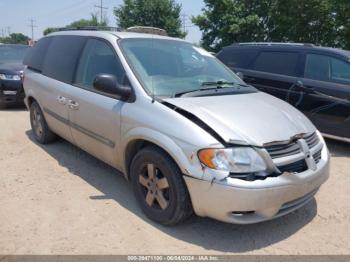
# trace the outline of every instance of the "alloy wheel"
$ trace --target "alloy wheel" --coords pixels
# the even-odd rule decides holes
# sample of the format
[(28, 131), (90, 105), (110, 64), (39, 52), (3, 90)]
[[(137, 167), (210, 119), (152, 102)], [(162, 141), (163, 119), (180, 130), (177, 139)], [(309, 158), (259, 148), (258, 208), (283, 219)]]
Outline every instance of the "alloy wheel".
[(149, 163), (143, 170), (139, 177), (139, 183), (141, 187), (143, 193), (144, 199), (147, 205), (155, 209), (161, 210), (165, 210), (169, 206), (170, 196), (169, 191), (170, 187), (167, 179), (157, 167), (153, 164)]
[(43, 129), (42, 118), (41, 114), (37, 107), (35, 107), (33, 111), (32, 117), (32, 121), (35, 134), (39, 137), (41, 137), (43, 133)]

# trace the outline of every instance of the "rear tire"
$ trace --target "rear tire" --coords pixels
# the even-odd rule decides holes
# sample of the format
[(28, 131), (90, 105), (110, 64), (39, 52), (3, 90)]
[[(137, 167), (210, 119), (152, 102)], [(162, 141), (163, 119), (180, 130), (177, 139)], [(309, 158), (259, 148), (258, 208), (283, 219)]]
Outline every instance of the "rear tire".
[(30, 108), (30, 118), (31, 126), (35, 140), (41, 144), (47, 144), (52, 142), (56, 140), (57, 136), (50, 130), (45, 119), (42, 111), (38, 103), (34, 101), (31, 105)]
[(184, 221), (192, 215), (193, 211), (189, 194), (186, 186), (182, 177), (182, 172), (172, 158), (159, 148), (153, 147), (146, 147), (136, 154), (131, 164), (130, 173), (133, 190), (138, 203), (145, 215), (152, 220), (165, 225), (175, 225)]

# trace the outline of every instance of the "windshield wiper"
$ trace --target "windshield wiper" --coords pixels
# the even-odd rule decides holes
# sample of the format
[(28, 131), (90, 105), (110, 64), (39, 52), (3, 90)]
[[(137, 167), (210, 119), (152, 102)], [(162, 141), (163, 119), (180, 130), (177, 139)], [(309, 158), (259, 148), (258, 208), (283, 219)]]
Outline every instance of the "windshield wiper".
[(214, 86), (216, 87), (205, 88), (197, 89), (183, 92), (177, 93), (174, 94), (173, 97), (180, 97), (187, 94), (192, 93), (197, 93), (205, 91), (216, 90), (227, 89), (220, 86)]
[(235, 82), (219, 81), (215, 81), (211, 82), (204, 82), (200, 85), (205, 86), (213, 86), (222, 87), (224, 85), (229, 85), (231, 86), (236, 84)]
[[(194, 93), (213, 90), (219, 90), (231, 88), (236, 87), (239, 91), (240, 87), (249, 87), (251, 86), (235, 82), (215, 81), (217, 82), (203, 82), (201, 85), (203, 88), (193, 90), (177, 93), (174, 94), (173, 97), (180, 97), (190, 93)], [(225, 85), (229, 87), (224, 87)]]

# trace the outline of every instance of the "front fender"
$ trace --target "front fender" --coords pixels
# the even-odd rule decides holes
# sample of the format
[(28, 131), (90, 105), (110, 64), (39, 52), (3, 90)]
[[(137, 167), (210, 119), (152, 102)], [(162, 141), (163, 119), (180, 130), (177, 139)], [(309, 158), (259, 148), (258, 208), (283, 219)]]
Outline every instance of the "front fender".
[[(121, 156), (125, 174), (127, 169), (125, 165), (126, 161), (126, 156), (125, 152), (130, 142), (137, 140), (144, 140), (152, 143), (158, 146), (167, 152), (173, 159), (177, 164), (183, 173), (197, 178), (203, 178), (203, 170), (201, 164), (197, 158), (196, 149), (191, 145), (179, 139), (173, 138), (153, 129), (142, 127), (138, 127), (132, 129), (125, 134), (122, 139), (121, 150), (123, 153), (122, 158)], [(183, 147), (185, 150), (184, 152)]]

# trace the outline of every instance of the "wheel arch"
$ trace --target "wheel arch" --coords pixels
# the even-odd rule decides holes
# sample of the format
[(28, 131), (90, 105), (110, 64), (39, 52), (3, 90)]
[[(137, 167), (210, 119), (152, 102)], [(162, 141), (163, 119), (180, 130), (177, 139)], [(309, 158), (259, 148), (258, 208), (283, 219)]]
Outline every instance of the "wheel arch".
[(179, 167), (183, 174), (189, 175), (189, 168), (190, 164), (189, 160), (186, 156), (182, 149), (171, 139), (163, 134), (156, 131), (145, 128), (138, 128), (137, 130), (133, 130), (130, 134), (124, 145), (124, 150), (121, 152), (124, 152), (122, 159), (124, 168), (124, 173), (127, 179), (129, 177), (130, 167), (132, 160), (139, 150), (148, 146), (152, 146), (156, 147), (160, 149), (166, 154), (170, 156), (171, 158), (177, 165)]

